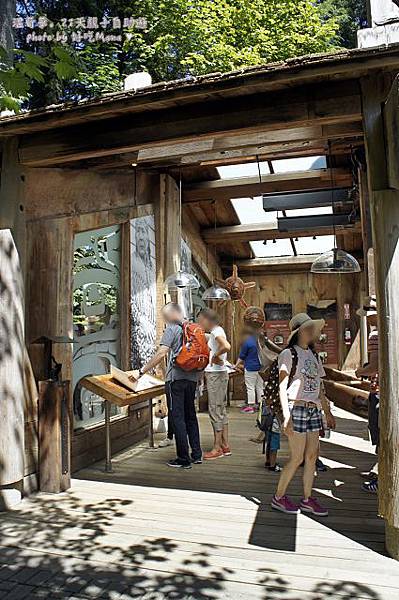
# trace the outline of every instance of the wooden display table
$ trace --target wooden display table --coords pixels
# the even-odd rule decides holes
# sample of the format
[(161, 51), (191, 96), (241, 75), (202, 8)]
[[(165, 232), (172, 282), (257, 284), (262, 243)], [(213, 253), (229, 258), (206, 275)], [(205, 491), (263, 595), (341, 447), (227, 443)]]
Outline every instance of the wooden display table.
[(150, 414), (149, 423), (149, 444), (152, 449), (154, 447), (153, 426), (153, 398), (165, 393), (165, 383), (159, 380), (159, 385), (143, 391), (135, 392), (129, 390), (115, 380), (109, 373), (105, 375), (89, 376), (81, 380), (81, 385), (104, 399), (105, 409), (106, 456), (105, 471), (112, 472), (112, 457), (110, 427), (110, 405), (114, 404), (120, 407), (132, 406), (147, 400)]

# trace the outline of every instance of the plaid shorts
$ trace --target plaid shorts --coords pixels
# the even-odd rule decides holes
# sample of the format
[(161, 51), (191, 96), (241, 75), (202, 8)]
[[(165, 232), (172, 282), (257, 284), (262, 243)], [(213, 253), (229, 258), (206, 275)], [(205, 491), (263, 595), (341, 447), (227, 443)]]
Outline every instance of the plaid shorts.
[(291, 411), (291, 415), (293, 430), (298, 433), (304, 433), (308, 432), (319, 431), (323, 429), (322, 412), (319, 408), (313, 405), (308, 407), (300, 405), (294, 405)]

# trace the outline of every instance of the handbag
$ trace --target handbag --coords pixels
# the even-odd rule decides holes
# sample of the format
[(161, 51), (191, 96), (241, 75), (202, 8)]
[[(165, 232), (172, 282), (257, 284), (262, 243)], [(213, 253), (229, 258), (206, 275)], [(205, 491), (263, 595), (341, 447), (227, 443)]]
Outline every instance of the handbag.
[(268, 370), (278, 355), (276, 351), (272, 348), (268, 339), (264, 334), (259, 334), (257, 337), (257, 349), (258, 353), (259, 361), (261, 365), (261, 372), (264, 372)]

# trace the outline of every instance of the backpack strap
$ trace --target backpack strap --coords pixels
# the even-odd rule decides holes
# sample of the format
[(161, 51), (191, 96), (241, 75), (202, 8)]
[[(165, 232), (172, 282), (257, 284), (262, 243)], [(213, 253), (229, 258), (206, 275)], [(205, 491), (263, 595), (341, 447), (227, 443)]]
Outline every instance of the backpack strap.
[(183, 339), (182, 337), (183, 346), (184, 346), (187, 340), (186, 334), (186, 330), (187, 322), (184, 322), (180, 323), (180, 324), (182, 328)]
[(289, 377), (287, 388), (289, 388), (295, 376), (298, 364), (298, 355), (297, 351), (294, 347), (290, 347), (291, 354), (292, 358), (292, 365)]
[(178, 352), (171, 358), (173, 365), (175, 365), (175, 362), (177, 357), (181, 351), (184, 346), (186, 342), (185, 322), (175, 321), (177, 322), (173, 323), (181, 327), (182, 329), (182, 345)]

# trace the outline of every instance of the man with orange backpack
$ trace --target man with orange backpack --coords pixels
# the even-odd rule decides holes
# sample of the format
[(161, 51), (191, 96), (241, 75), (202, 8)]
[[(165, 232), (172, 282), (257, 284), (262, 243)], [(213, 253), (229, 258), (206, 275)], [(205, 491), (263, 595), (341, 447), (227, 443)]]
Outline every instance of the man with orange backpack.
[(175, 437), (177, 458), (168, 461), (167, 465), (176, 468), (191, 469), (193, 464), (202, 464), (202, 454), (198, 422), (195, 407), (195, 396), (198, 379), (209, 360), (209, 352), (204, 331), (199, 325), (183, 321), (183, 310), (178, 304), (170, 302), (162, 308), (162, 315), (167, 325), (161, 339), (159, 348), (153, 358), (137, 372), (133, 373), (133, 378), (137, 378), (156, 367), (164, 358), (168, 357), (165, 380), (169, 414), (169, 426)]

